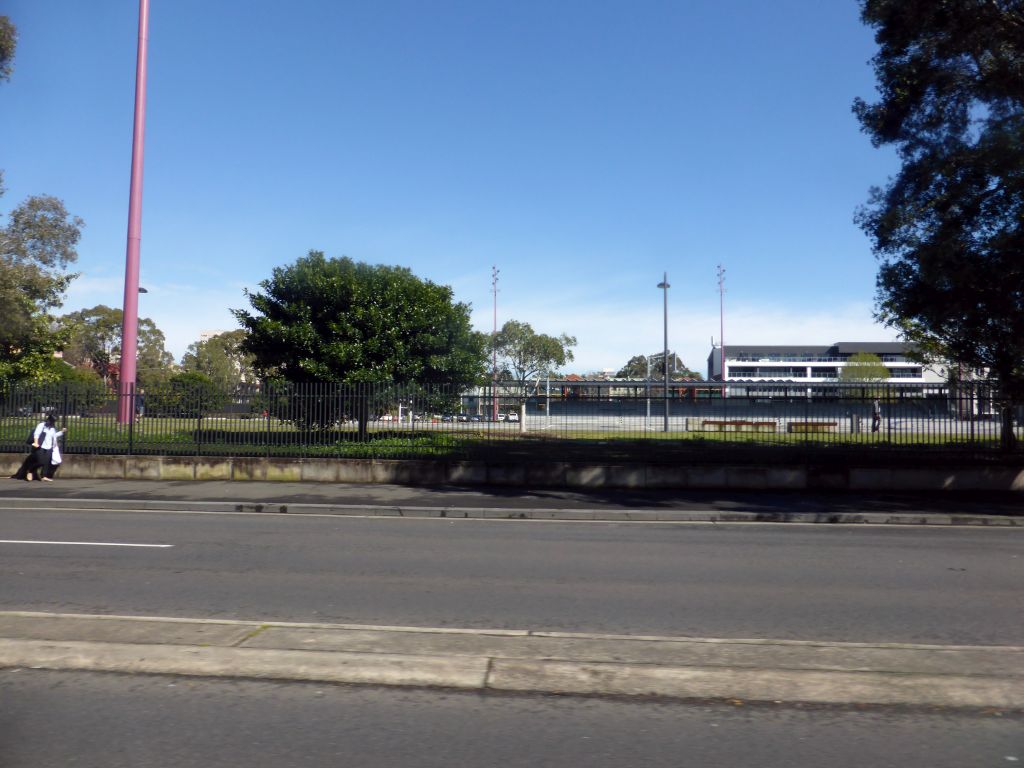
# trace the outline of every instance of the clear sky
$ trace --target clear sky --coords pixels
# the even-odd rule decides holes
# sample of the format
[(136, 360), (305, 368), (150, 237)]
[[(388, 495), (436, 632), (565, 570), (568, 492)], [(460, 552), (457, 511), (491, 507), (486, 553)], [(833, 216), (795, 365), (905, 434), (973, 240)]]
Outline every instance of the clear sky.
[[(719, 335), (718, 263), (726, 267), (726, 345), (891, 340), (896, 335), (872, 322), (875, 264), (866, 237), (853, 224), (855, 209), (897, 169), (893, 153), (872, 148), (849, 110), (854, 97), (874, 97), (872, 34), (859, 23), (856, 0), (431, 0), (245, 0), (151, 0), (146, 154), (140, 313), (155, 320), (177, 359), (203, 330), (236, 327), (228, 309), (247, 306), (243, 292), (313, 248), (363, 261), (399, 265), (454, 289), (456, 299), (472, 303), (475, 327), (491, 331), (491, 266), (499, 267), (498, 322), (523, 319), (542, 332), (577, 336), (576, 360), (567, 370), (582, 372), (621, 367), (631, 355), (662, 349), (662, 272), (669, 275), (669, 343), (690, 367), (705, 372), (711, 337)], [(8, 190), (0, 205), (3, 214), (31, 193), (55, 194), (85, 220), (78, 270), (65, 310), (122, 303), (138, 11), (138, 0), (0, 0), (20, 32), (13, 79), (0, 87), (0, 163)]]

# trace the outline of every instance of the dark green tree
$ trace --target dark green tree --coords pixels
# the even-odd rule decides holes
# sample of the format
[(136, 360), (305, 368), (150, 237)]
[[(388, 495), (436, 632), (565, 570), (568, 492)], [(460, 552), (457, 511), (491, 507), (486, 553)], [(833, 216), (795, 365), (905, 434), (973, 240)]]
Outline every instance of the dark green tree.
[[(620, 378), (631, 378), (644, 379), (648, 374), (648, 358), (644, 355), (634, 355), (615, 375)], [(701, 374), (688, 368), (677, 353), (670, 353), (668, 358), (670, 367), (669, 369), (670, 377), (675, 380), (690, 379), (702, 380)], [(650, 364), (650, 377), (658, 379), (664, 379), (663, 355), (652, 356)]]
[[(484, 369), (484, 338), (470, 328), (468, 304), (454, 302), (451, 289), (417, 277), (407, 268), (364, 264), (347, 258), (329, 259), (320, 251), (311, 251), (291, 265), (275, 268), (271, 278), (260, 283), (261, 292), (246, 294), (254, 311), (232, 310), (247, 334), (239, 349), (253, 355), (259, 373), (293, 383), (334, 382), (351, 384), (446, 385), (465, 386), (478, 380)], [(369, 412), (368, 400), (363, 398), (364, 407), (356, 415), (364, 435)]]
[(254, 356), (239, 349), (247, 334), (242, 329), (219, 334), (203, 341), (198, 341), (190, 345), (181, 361), (182, 370), (199, 372), (207, 376), (226, 391), (234, 390), (243, 381), (255, 381)]
[(497, 351), (498, 372), (507, 372), (524, 395), (528, 392), (529, 381), (546, 375), (574, 359), (571, 348), (577, 344), (575, 337), (563, 334), (558, 337), (536, 333), (529, 323), (509, 319), (499, 330), (493, 342)]
[(876, 146), (894, 146), (902, 168), (884, 189), (873, 189), (868, 205), (858, 213), (858, 222), (870, 237), (879, 262), (877, 304), (879, 318), (923, 350), (929, 350), (951, 362), (989, 370), (1003, 391), (1002, 443), (1005, 450), (1014, 447), (1012, 399), (1024, 396), (1024, 4), (1017, 0), (861, 0), (861, 19), (874, 30), (879, 49), (873, 61), (880, 97), (873, 105), (857, 99), (853, 110)]
[(150, 416), (195, 419), (199, 419), (224, 407), (228, 399), (226, 391), (216, 382), (204, 374), (193, 371), (170, 373), (165, 379), (146, 388), (139, 396), (145, 415)]

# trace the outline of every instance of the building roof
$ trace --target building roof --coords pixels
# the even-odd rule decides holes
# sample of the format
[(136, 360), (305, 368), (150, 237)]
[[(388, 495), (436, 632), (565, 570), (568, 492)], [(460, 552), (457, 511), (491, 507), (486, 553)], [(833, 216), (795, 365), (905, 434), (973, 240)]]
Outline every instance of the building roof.
[[(726, 357), (742, 354), (757, 355), (817, 355), (826, 356), (851, 355), (860, 352), (880, 354), (905, 354), (911, 350), (912, 345), (902, 342), (879, 342), (840, 342), (830, 345), (744, 345), (740, 344), (726, 345)], [(719, 352), (719, 348), (714, 348), (710, 354), (714, 355)]]

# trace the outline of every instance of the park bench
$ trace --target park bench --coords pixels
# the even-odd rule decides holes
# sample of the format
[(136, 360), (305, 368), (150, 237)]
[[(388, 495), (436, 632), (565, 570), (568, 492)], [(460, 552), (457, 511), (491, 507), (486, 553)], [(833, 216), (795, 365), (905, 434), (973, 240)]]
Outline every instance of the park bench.
[(787, 432), (792, 433), (815, 433), (832, 432), (838, 427), (838, 423), (834, 421), (792, 421), (787, 424)]
[(707, 431), (732, 432), (776, 432), (776, 421), (758, 421), (731, 419), (703, 419), (701, 423), (702, 430)]

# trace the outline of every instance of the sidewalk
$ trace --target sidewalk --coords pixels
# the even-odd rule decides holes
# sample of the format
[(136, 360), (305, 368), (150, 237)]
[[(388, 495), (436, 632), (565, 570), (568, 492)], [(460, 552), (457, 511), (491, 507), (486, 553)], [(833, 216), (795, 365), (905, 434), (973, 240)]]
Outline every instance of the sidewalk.
[(761, 522), (1024, 527), (1020, 495), (996, 493), (963, 495), (950, 493), (863, 494), (808, 492), (625, 491), (609, 489), (580, 490), (495, 488), (448, 486), (414, 488), (400, 485), (215, 481), (95, 480), (59, 479), (54, 483), (0, 482), (0, 509), (91, 509), (381, 516), (736, 523)]
[(949, 646), (627, 636), (500, 630), (394, 627), (12, 612), (0, 612), (0, 667), (261, 679), (592, 696), (625, 696), (853, 705), (889, 705), (1024, 710), (1024, 647)]

